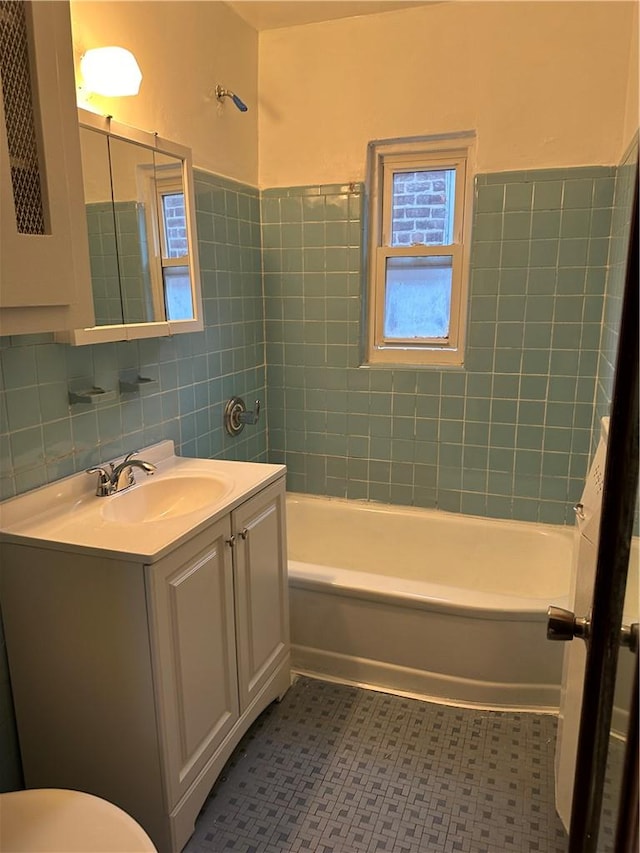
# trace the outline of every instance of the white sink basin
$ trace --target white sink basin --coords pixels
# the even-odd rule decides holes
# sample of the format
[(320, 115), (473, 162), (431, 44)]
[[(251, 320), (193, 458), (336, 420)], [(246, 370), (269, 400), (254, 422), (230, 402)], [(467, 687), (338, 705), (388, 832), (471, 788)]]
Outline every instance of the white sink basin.
[(114, 495), (96, 497), (96, 475), (82, 472), (44, 486), (0, 503), (0, 543), (11, 542), (24, 545), (36, 540), (53, 548), (98, 552), (150, 563), (159, 560), (180, 543), (232, 510), (257, 491), (285, 474), (284, 466), (265, 463), (201, 459), (176, 456), (173, 441), (164, 441), (139, 451), (138, 457), (156, 465), (156, 473), (149, 477), (136, 470), (137, 485)]
[(151, 476), (131, 489), (109, 497), (101, 498), (101, 515), (107, 521), (136, 524), (144, 522), (156, 522), (183, 516), (216, 503), (232, 490), (233, 483), (215, 476), (193, 475), (173, 476), (155, 481)]

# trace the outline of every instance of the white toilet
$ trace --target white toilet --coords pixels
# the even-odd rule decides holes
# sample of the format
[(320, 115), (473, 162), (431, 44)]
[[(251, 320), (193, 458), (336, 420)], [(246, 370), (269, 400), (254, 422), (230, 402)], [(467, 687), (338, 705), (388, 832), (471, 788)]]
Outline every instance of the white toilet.
[(134, 819), (115, 805), (95, 796), (78, 791), (57, 789), (34, 789), (0, 794), (0, 852), (5, 853), (158, 853), (147, 834)]

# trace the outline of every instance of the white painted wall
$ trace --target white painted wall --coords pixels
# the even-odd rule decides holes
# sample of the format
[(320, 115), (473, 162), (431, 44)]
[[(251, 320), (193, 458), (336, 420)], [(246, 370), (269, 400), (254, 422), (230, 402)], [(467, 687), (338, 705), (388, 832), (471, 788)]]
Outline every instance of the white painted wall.
[(639, 37), (640, 24), (638, 3), (634, 3), (633, 15), (630, 30), (629, 76), (624, 137), (626, 143), (637, 133), (640, 120), (640, 94), (639, 90), (640, 80)]
[(617, 163), (638, 120), (631, 115), (635, 96), (629, 85), (630, 76), (637, 78), (637, 52), (631, 50), (636, 2), (522, 2), (452, 2), (382, 14), (262, 32), (260, 36), (259, 89), (259, 186), (268, 187), (361, 180), (364, 176), (366, 144), (372, 139), (474, 129), (478, 132), (477, 167), (479, 172)]
[[(479, 172), (519, 169), (618, 163), (638, 123), (638, 88), (637, 3), (614, 0), (564, 2), (533, 0), (498, 2), (452, 2), (257, 33), (224, 3), (207, 0), (122, 0), (71, 0), (76, 61), (87, 48), (116, 43), (133, 50), (145, 75), (139, 96), (131, 98), (90, 98), (89, 108), (192, 147), (195, 166), (262, 188), (364, 179), (366, 144), (374, 139), (472, 129), (478, 132), (477, 167)], [(227, 100), (222, 107), (210, 96), (217, 81), (237, 92), (250, 107), (243, 115)]]
[[(102, 2), (91, 0), (72, 0), (71, 9), (76, 67), (82, 54), (89, 48), (116, 44), (131, 49), (144, 73), (139, 96), (124, 98), (105, 98), (94, 95), (82, 105), (96, 112), (112, 115), (116, 120), (150, 131), (192, 148), (195, 166), (256, 186), (258, 174), (257, 123), (257, 90), (258, 34), (224, 3), (187, 0), (167, 2), (131, 0)], [(248, 113), (240, 113), (228, 98), (221, 106), (211, 94), (217, 82), (236, 92), (249, 107)]]

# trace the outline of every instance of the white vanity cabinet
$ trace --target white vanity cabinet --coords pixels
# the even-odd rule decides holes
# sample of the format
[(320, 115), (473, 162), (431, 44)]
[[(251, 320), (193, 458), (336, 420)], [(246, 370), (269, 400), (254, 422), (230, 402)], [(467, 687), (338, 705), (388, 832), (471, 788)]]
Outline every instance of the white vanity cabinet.
[(3, 54), (0, 60), (1, 91), (0, 104), (0, 292), (0, 331), (4, 335), (71, 329), (93, 324), (94, 315), (90, 284), (90, 272), (77, 115), (69, 2), (19, 2), (0, 3), (3, 32)]
[(146, 830), (161, 853), (178, 853), (190, 837), (197, 816), (217, 776), (247, 728), (270, 702), (284, 694), (290, 684), (287, 591), (284, 469), (273, 474), (277, 466), (263, 466), (273, 470), (265, 485), (256, 489), (154, 561), (94, 549), (66, 549), (57, 543), (4, 541), (1, 602), (26, 786), (75, 788), (104, 797), (130, 813)]
[(234, 612), (233, 569), (230, 546), (230, 520), (226, 517), (192, 542), (146, 568), (153, 671), (156, 686), (159, 726), (164, 757), (168, 804), (173, 808), (186, 793), (219, 745), (229, 733), (239, 718)]
[[(238, 678), (240, 711), (250, 708), (289, 652), (289, 619), (285, 524), (285, 496), (280, 484), (267, 488), (252, 500), (245, 503), (233, 514), (233, 544), (236, 586), (235, 609), (237, 629)], [(282, 559), (276, 561), (270, 556), (275, 553), (283, 555)]]
[[(153, 667), (158, 696), (159, 725), (164, 757), (168, 803), (173, 810), (201, 775), (241, 719), (245, 731), (248, 717), (252, 719), (265, 707), (265, 695), (271, 698), (287, 690), (289, 665), (289, 636), (284, 481), (280, 481), (262, 490), (200, 536), (155, 564), (146, 566)], [(205, 795), (231, 751), (223, 749), (212, 774), (204, 774)], [(189, 836), (194, 824), (190, 811), (177, 817)]]

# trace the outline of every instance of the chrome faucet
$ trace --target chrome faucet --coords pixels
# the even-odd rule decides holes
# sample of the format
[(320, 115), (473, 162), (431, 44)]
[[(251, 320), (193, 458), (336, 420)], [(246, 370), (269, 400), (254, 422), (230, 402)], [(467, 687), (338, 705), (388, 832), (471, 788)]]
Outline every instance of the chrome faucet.
[(108, 463), (108, 467), (98, 466), (88, 469), (86, 473), (98, 473), (98, 480), (96, 491), (96, 496), (108, 496), (118, 493), (136, 484), (133, 469), (137, 468), (143, 471), (148, 475), (152, 475), (156, 470), (156, 466), (152, 463), (132, 458), (137, 451), (133, 451), (125, 456), (124, 460), (119, 464)]

